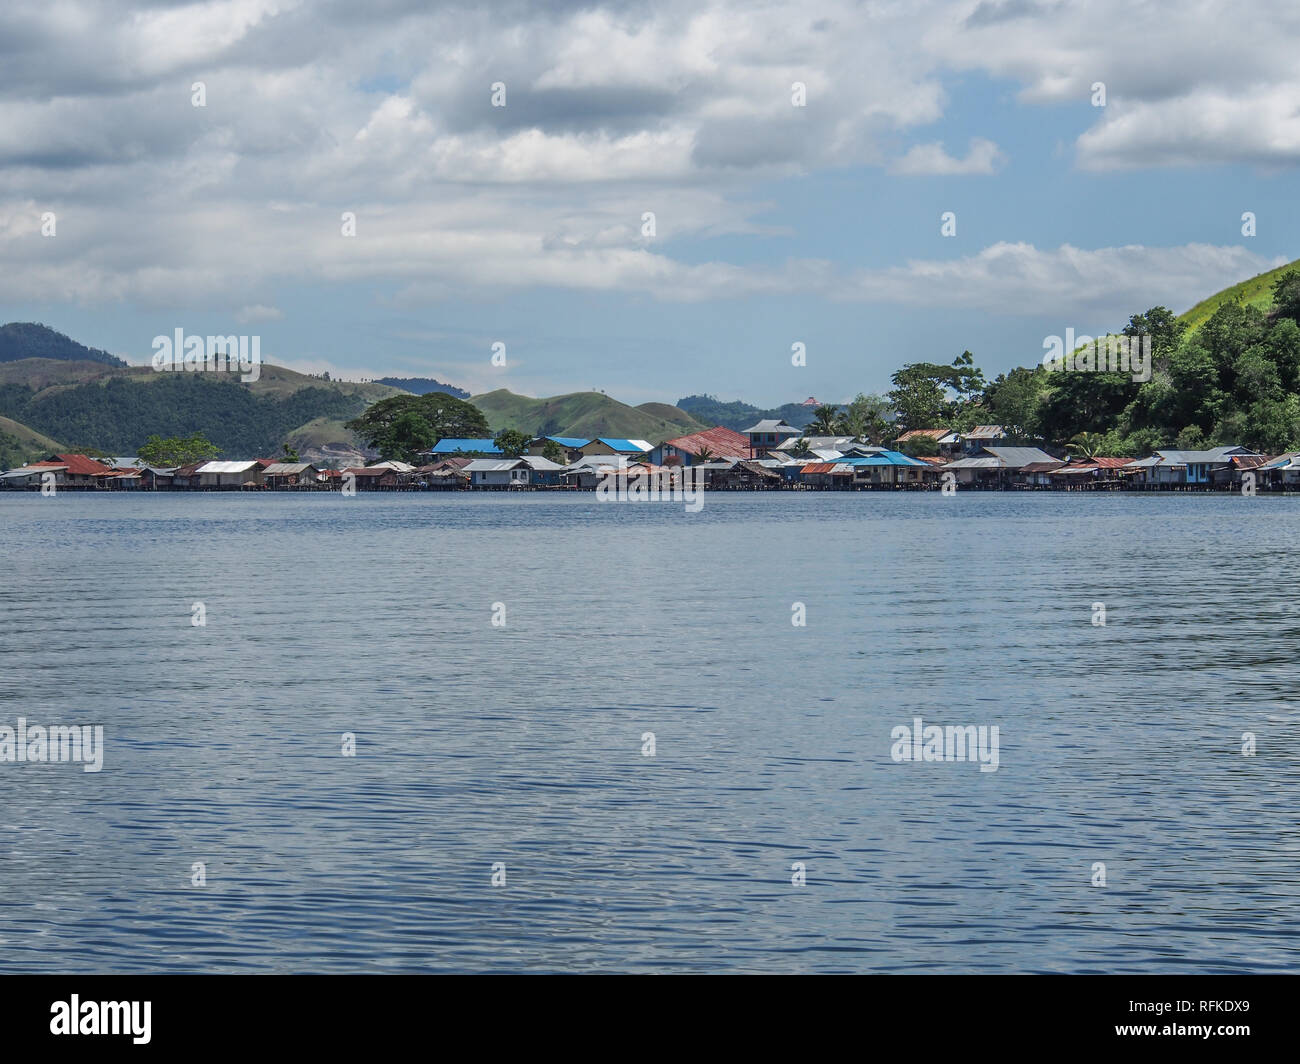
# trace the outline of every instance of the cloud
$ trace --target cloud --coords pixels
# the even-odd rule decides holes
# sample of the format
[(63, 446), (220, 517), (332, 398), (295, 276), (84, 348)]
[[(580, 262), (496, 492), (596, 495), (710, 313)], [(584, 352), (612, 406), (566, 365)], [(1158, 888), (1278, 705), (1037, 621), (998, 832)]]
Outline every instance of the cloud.
[(1285, 263), (1286, 259), (1260, 256), (1241, 247), (1198, 244), (1162, 248), (1135, 246), (1082, 249), (1066, 244), (1053, 249), (1040, 249), (1029, 243), (996, 243), (973, 255), (954, 259), (912, 261), (901, 267), (858, 272), (834, 293), (837, 299), (959, 308), (978, 308), (1009, 315), (1092, 315), (1109, 327), (1140, 309), (1162, 304), (1176, 311), (1185, 310), (1211, 292)]
[(252, 324), (264, 322), (281, 320), (284, 316), (281, 310), (275, 307), (258, 304), (243, 306), (235, 312), (235, 320), (241, 324)]
[[(818, 0), (814, 8), (746, 0), (576, 0), (538, 6), (507, 0), (429, 6), (416, 0), (384, 0), (378, 19), (342, 1), (308, 5), (286, 0), (215, 0), (183, 4), (18, 1), (0, 7), (0, 300), (184, 306), (198, 294), (227, 313), (254, 313), (276, 282), (364, 282), (392, 302), (430, 301), (532, 286), (643, 293), (670, 301), (796, 291), (844, 296), (855, 284), (823, 262), (688, 261), (677, 249), (683, 239), (761, 232), (762, 182), (853, 167), (885, 167), (897, 176), (994, 174), (1006, 159), (992, 139), (975, 138), (960, 158), (923, 132), (945, 117), (957, 75), (971, 71), (1013, 82), (1023, 107), (1075, 103), (1090, 124), (1076, 142), (1078, 166), (1098, 170), (1230, 162), (1281, 168), (1300, 160), (1294, 49), (1300, 17), (1293, 5), (1263, 0), (1248, 20), (1219, 0), (1185, 7), (1098, 0), (1085, 6), (1013, 0), (920, 0), (907, 5)], [(960, 265), (932, 265), (964, 299), (979, 291), (1006, 303), (999, 278), (1034, 256), (999, 244)], [(1150, 279), (1219, 276), (1230, 255), (1201, 253), (1156, 262)], [(859, 294), (925, 285), (930, 274), (910, 264), (894, 274), (859, 276)], [(1107, 82), (1109, 106), (1087, 109), (1090, 84)], [(648, 242), (638, 232), (643, 212), (655, 211), (659, 233)], [(39, 215), (57, 211), (58, 237), (39, 236)], [(359, 217), (356, 238), (339, 233), (344, 210)], [(492, 107), (490, 86), (507, 85), (507, 106)], [(191, 106), (194, 81), (206, 84), (206, 107)], [(807, 86), (807, 106), (792, 105), (793, 83)], [(1031, 295), (1046, 283), (1029, 273), (1020, 282)]]
[(931, 176), (986, 175), (995, 173), (1005, 162), (1005, 156), (993, 141), (983, 138), (972, 138), (965, 159), (957, 159), (947, 154), (941, 142), (914, 145), (902, 158), (890, 165), (890, 172), (905, 176)]

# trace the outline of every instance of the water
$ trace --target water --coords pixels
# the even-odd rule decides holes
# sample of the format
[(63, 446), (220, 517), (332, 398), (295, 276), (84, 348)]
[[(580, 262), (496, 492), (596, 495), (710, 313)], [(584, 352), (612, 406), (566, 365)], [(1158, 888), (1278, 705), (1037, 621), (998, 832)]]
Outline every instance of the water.
[[(104, 724), (104, 771), (67, 764), (0, 764), (0, 970), (11, 971), (1169, 971), (1283, 971), (1297, 968), (1300, 838), (1297, 819), (1295, 535), (1300, 499), (1022, 494), (710, 494), (700, 514), (670, 504), (599, 504), (593, 495), (6, 495), (0, 496), (0, 723)], [(889, 731), (918, 715), (928, 723), (999, 725), (1001, 765), (893, 762)], [(357, 735), (356, 757), (341, 757), (342, 733)], [(194, 602), (205, 604), (207, 627), (190, 625)], [(790, 624), (794, 602), (806, 605), (807, 627)], [(1242, 756), (1243, 732), (1256, 734), (1257, 755)], [(1094, 863), (1105, 863), (1107, 886), (1091, 886)], [(1092, 625), (1093, 602), (1105, 603), (1107, 626)], [(654, 732), (656, 756), (642, 756), (642, 733)], [(506, 886), (490, 885), (495, 862), (506, 865)], [(206, 886), (192, 886), (194, 862), (206, 864)], [(792, 886), (793, 863), (805, 863), (807, 884)], [(505, 604), (505, 627), (492, 626), (493, 603)]]

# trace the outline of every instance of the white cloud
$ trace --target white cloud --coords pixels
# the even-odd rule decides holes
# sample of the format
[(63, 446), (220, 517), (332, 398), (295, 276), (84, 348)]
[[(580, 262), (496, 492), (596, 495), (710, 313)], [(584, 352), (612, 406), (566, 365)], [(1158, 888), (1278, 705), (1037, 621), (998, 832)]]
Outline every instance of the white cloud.
[(1285, 258), (1269, 259), (1237, 246), (1188, 245), (1162, 248), (1134, 246), (1082, 249), (1066, 244), (1053, 249), (1040, 249), (1029, 243), (996, 243), (971, 256), (954, 259), (913, 261), (897, 268), (860, 272), (834, 293), (843, 299), (940, 307), (979, 308), (1010, 315), (1095, 314), (1108, 328), (1137, 310), (1161, 304), (1180, 312), (1214, 291), (1285, 263)]
[(236, 321), (241, 324), (250, 324), (281, 320), (284, 316), (282, 311), (276, 307), (259, 304), (242, 306), (235, 314)]
[(957, 159), (947, 154), (941, 142), (914, 145), (902, 158), (891, 164), (890, 169), (893, 173), (906, 176), (990, 175), (996, 172), (1005, 162), (1005, 156), (993, 141), (983, 138), (972, 138), (965, 159)]

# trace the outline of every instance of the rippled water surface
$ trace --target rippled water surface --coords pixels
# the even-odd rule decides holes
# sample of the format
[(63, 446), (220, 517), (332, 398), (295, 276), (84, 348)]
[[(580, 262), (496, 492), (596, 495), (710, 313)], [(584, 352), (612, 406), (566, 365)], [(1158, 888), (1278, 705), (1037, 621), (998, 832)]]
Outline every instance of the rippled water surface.
[[(679, 504), (599, 504), (593, 495), (35, 495), (0, 495), (0, 724), (104, 724), (107, 753), (99, 774), (68, 764), (0, 763), (0, 969), (7, 971), (1287, 971), (1300, 961), (1300, 734), (1296, 722), (1300, 499), (959, 494), (722, 494), (691, 515)], [(893, 762), (890, 730), (919, 716), (927, 723), (999, 725), (1001, 765)], [(191, 625), (193, 603), (205, 604), (207, 627)], [(793, 603), (805, 604), (807, 627), (791, 625)], [(1107, 626), (1092, 625), (1093, 602), (1105, 603)], [(356, 734), (356, 757), (340, 756), (346, 732)], [(191, 885), (193, 863), (206, 864), (206, 886)], [(506, 886), (491, 886), (493, 863), (505, 864)], [(1095, 862), (1106, 864), (1106, 887), (1092, 886)], [(791, 885), (793, 863), (805, 864), (807, 884)]]

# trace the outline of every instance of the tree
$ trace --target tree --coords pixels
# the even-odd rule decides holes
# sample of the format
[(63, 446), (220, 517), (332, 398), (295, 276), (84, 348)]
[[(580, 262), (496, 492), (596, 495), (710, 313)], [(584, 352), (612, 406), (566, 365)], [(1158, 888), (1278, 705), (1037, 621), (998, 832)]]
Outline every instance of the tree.
[(898, 414), (899, 428), (906, 429), (945, 427), (952, 415), (952, 403), (948, 400), (941, 377), (946, 375), (946, 368), (930, 363), (912, 363), (895, 372), (891, 378), (894, 388), (887, 393), (887, 398)]
[(800, 437), (792, 447), (792, 453), (794, 457), (805, 458), (813, 452), (807, 439)]
[(1105, 442), (1105, 438), (1100, 433), (1082, 432), (1072, 438), (1067, 445), (1067, 449), (1075, 458), (1091, 459), (1097, 456), (1099, 449)]
[(707, 447), (702, 447), (695, 455), (693, 464), (702, 464), (713, 460), (715, 456), (711, 449)]
[(816, 436), (832, 436), (837, 434), (839, 416), (836, 406), (824, 404), (816, 408), (813, 419), (806, 430), (808, 434)]
[(999, 375), (985, 390), (982, 401), (994, 422), (1001, 425), (1014, 438), (1037, 438), (1039, 433), (1039, 409), (1047, 384), (1047, 371), (1039, 367), (1033, 368), (1017, 367), (1009, 373)]
[(283, 457), (283, 461), (289, 463), (297, 463), (301, 460), (298, 453), (287, 441), (282, 444)]
[(879, 442), (889, 431), (889, 422), (886, 415), (891, 411), (888, 402), (883, 396), (859, 393), (848, 405), (839, 419), (839, 426), (847, 436)]
[(543, 446), (542, 456), (548, 460), (557, 464), (567, 464), (567, 456), (565, 450), (556, 441), (548, 439)]
[(1288, 270), (1275, 280), (1272, 288), (1273, 298), (1272, 317), (1286, 319), (1300, 323), (1300, 271)]
[(471, 403), (440, 392), (431, 392), (424, 395), (403, 395), (386, 398), (371, 405), (358, 417), (348, 422), (346, 426), (379, 452), (382, 458), (411, 461), (439, 440), (445, 438), (485, 438), (489, 432), (486, 416)]
[(525, 452), (531, 442), (531, 437), (526, 434), (514, 429), (506, 429), (499, 433), (494, 439), (496, 445), (507, 458), (517, 458)]
[(185, 438), (173, 437), (165, 438), (151, 434), (137, 452), (138, 457), (147, 465), (163, 468), (179, 467), (215, 458), (220, 450), (201, 433), (195, 433)]

